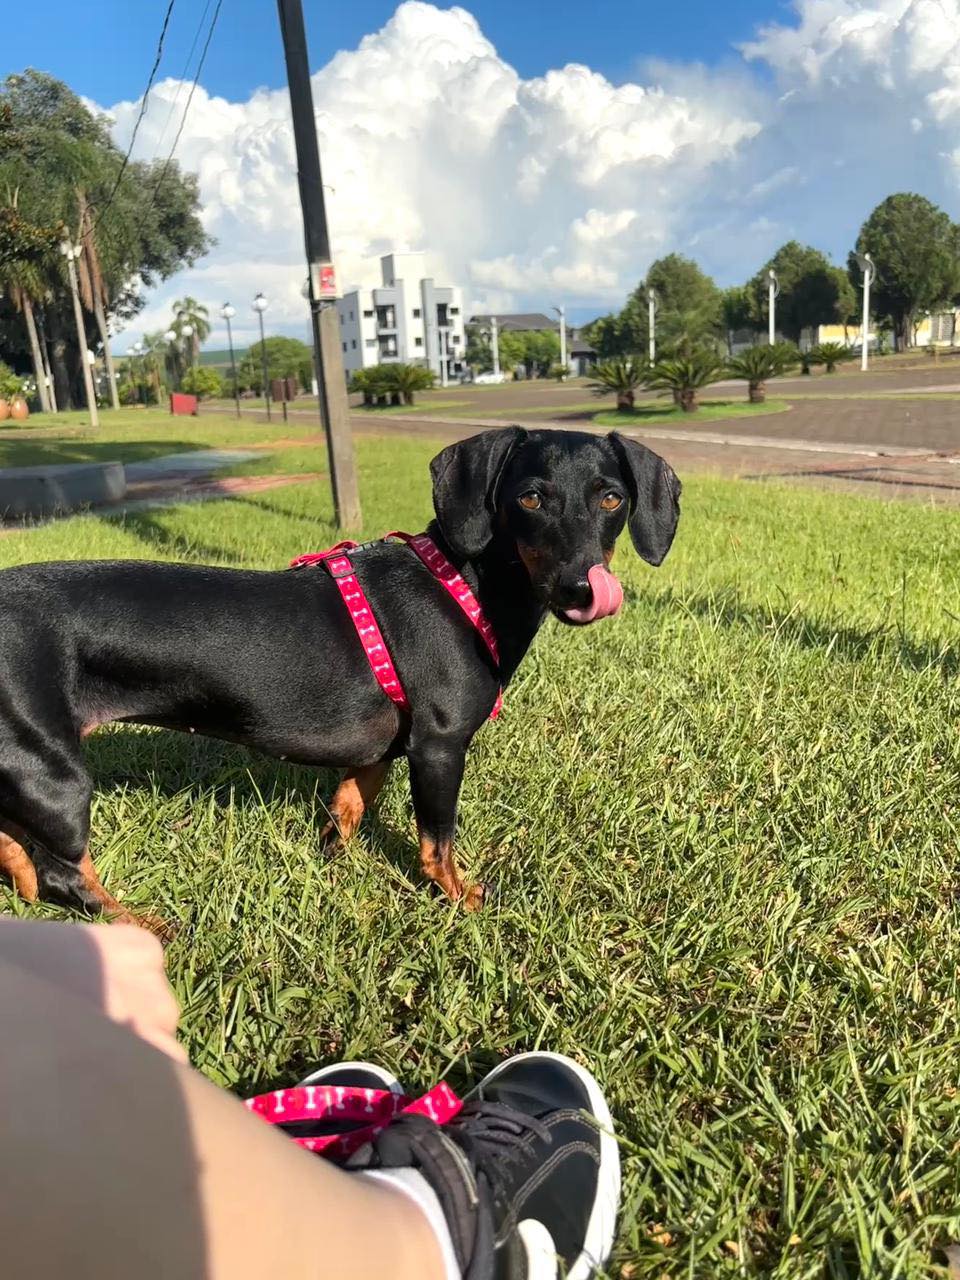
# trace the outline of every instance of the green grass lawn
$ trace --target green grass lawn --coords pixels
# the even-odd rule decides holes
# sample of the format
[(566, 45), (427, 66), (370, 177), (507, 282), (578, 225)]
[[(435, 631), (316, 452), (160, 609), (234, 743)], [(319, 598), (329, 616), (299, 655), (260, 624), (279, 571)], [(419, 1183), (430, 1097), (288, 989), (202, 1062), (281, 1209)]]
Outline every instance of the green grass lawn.
[[(960, 512), (696, 476), (686, 482), (680, 533), (665, 566), (654, 572), (622, 545), (615, 562), (627, 592), (621, 616), (578, 631), (548, 622), (507, 694), (502, 719), (478, 733), (464, 782), (459, 853), (470, 874), (497, 883), (499, 895), (474, 917), (432, 898), (418, 877), (405, 766), (396, 767), (377, 814), (342, 853), (320, 855), (315, 840), (335, 778), (273, 763), (220, 743), (144, 730), (104, 730), (87, 744), (97, 781), (93, 844), (105, 882), (132, 904), (180, 922), (167, 964), (183, 1005), (183, 1037), (195, 1064), (214, 1080), (243, 1094), (293, 1079), (306, 1063), (372, 1055), (417, 1088), (444, 1076), (461, 1089), (503, 1054), (544, 1045), (589, 1062), (609, 1094), (622, 1142), (626, 1182), (614, 1277), (933, 1277), (943, 1262), (937, 1247), (960, 1237), (960, 1085), (958, 856)], [(326, 484), (315, 483), (127, 517), (87, 516), (0, 538), (0, 564), (58, 556), (154, 556), (275, 567), (334, 540)], [(421, 527), (429, 514), (428, 441), (358, 439), (367, 532)], [(58, 917), (56, 908), (24, 909), (0, 889), (6, 909)]]
[(615, 427), (637, 423), (682, 423), (693, 428), (699, 423), (737, 418), (762, 417), (787, 411), (791, 407), (785, 400), (772, 398), (761, 404), (751, 404), (744, 397), (734, 400), (712, 399), (701, 399), (697, 411), (688, 413), (678, 408), (670, 401), (648, 401), (638, 404), (633, 412), (622, 412), (612, 409), (593, 413), (592, 420), (596, 425)]

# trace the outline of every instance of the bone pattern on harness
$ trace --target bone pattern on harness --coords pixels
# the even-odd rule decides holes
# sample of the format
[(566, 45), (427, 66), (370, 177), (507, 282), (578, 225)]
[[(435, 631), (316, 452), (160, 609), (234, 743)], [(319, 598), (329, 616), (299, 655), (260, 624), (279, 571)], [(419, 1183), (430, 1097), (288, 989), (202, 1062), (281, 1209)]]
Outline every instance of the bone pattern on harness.
[[(352, 620), (376, 680), (387, 695), (403, 710), (410, 712), (410, 704), (364, 591), (356, 577), (348, 552), (359, 548), (360, 544), (345, 540), (325, 552), (304, 554), (291, 561), (291, 569), (322, 564), (336, 583)], [(393, 531), (383, 536), (384, 543), (394, 537), (405, 543), (448, 592), (480, 635), (495, 665), (499, 669), (499, 652), (495, 633), (467, 582), (427, 534), (411, 535), (401, 531)], [(502, 707), (503, 695), (501, 686), (488, 718), (496, 719)]]

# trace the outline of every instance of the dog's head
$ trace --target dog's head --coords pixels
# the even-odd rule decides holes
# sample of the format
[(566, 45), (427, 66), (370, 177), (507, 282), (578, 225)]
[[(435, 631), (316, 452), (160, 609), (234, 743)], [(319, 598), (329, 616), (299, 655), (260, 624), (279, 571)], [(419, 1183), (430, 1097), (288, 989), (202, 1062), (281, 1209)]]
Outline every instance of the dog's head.
[(538, 601), (564, 622), (581, 625), (619, 610), (623, 590), (608, 568), (617, 538), (627, 525), (636, 551), (651, 565), (660, 565), (672, 544), (679, 517), (680, 481), (663, 459), (639, 443), (614, 432), (605, 437), (576, 432), (532, 431), (512, 427), (492, 430), (444, 449), (431, 463), (437, 521), (445, 540), (459, 556), (475, 560), (494, 539), (524, 563)]

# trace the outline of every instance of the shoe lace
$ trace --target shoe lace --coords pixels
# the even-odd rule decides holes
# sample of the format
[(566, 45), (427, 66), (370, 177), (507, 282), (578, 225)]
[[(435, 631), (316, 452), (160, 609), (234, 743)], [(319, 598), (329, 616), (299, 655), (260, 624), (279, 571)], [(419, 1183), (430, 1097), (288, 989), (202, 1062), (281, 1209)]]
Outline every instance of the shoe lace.
[(535, 1117), (502, 1104), (478, 1100), (464, 1105), (460, 1112), (446, 1127), (449, 1135), (465, 1153), (496, 1199), (501, 1201), (508, 1198), (509, 1176), (518, 1165), (532, 1158), (531, 1140), (536, 1138), (550, 1146), (552, 1139), (548, 1126)]

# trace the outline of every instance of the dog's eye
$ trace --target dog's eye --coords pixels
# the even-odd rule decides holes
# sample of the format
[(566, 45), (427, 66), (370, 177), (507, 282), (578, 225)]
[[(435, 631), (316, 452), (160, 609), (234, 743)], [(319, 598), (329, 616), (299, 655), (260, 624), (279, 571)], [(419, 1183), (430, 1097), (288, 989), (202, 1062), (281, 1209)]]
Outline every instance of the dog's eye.
[(534, 491), (529, 491), (519, 496), (519, 502), (521, 506), (528, 510), (535, 510), (541, 508), (541, 499), (539, 494)]
[(623, 499), (619, 494), (611, 491), (605, 494), (601, 501), (600, 505), (603, 510), (610, 511), (617, 510), (622, 503)]

